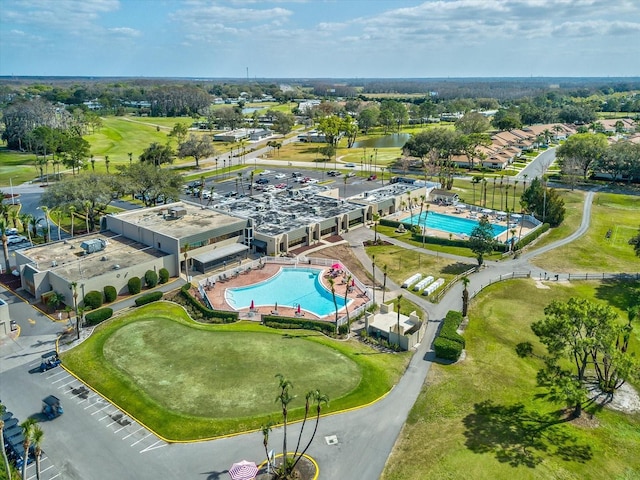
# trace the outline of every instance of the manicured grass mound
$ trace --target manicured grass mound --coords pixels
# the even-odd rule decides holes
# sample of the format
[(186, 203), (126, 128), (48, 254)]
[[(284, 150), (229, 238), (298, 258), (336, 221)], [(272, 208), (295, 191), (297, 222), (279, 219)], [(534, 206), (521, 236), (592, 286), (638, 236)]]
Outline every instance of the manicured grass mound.
[(326, 411), (337, 411), (373, 401), (388, 391), (404, 372), (411, 354), (371, 354), (373, 350), (355, 341), (339, 342), (311, 332), (294, 330), (280, 331), (247, 322), (230, 325), (198, 324), (189, 319), (184, 309), (170, 302), (154, 302), (100, 326), (88, 340), (63, 355), (65, 366), (129, 414), (166, 439), (181, 440), (208, 438), (228, 433), (257, 429), (270, 418), (277, 419), (279, 412), (274, 400), (277, 394), (276, 373), (283, 373), (293, 384), (296, 398), (290, 405), (290, 419), (302, 418), (305, 392), (317, 388), (330, 397), (330, 405)]

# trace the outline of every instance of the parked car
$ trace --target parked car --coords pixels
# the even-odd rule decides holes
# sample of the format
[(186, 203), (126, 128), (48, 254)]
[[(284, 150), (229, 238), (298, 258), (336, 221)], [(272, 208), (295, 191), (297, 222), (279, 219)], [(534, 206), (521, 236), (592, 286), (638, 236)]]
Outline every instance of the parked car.
[(297, 178), (305, 176), (300, 172), (293, 172), (292, 175), (293, 178)]
[(27, 241), (27, 238), (21, 235), (11, 235), (7, 237), (7, 244), (9, 245), (18, 244)]
[(286, 178), (286, 175), (283, 173), (279, 173), (274, 176), (275, 179), (282, 179)]
[(266, 178), (258, 178), (255, 183), (258, 184), (265, 184), (269, 183), (269, 180)]
[(13, 227), (11, 228), (6, 229), (5, 234), (8, 236), (17, 235), (18, 233), (18, 229)]
[(287, 185), (286, 183), (280, 183), (275, 186), (275, 188), (280, 189), (284, 189), (288, 186)]
[(346, 166), (344, 167), (350, 168), (354, 168), (357, 166), (353, 163), (348, 163), (344, 165)]
[(373, 174), (371, 175), (366, 179), (369, 181), (373, 181), (377, 179), (377, 175)]
[(326, 173), (328, 174), (326, 175), (331, 176), (340, 176), (340, 172), (336, 170), (332, 170)]
[(268, 175), (274, 172), (271, 171), (269, 170), (264, 170), (258, 174), (261, 176)]
[(304, 183), (309, 184), (315, 184), (319, 183), (318, 179), (310, 178)]
[(350, 172), (345, 175), (347, 177), (355, 177), (356, 175), (356, 173), (354, 172)]

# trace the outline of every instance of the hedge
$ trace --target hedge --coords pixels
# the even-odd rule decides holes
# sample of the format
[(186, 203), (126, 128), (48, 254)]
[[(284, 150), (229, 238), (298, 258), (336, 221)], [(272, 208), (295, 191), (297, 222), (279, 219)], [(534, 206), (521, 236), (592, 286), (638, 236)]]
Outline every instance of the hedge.
[(436, 356), (438, 358), (456, 361), (458, 360), (462, 352), (463, 348), (461, 344), (444, 338), (439, 337), (435, 340), (433, 344)]
[(151, 292), (143, 295), (135, 299), (135, 302), (136, 306), (139, 306), (154, 302), (160, 300), (163, 296), (163, 292), (159, 291), (155, 292)]
[(85, 321), (87, 325), (91, 326), (96, 325), (104, 321), (109, 318), (113, 315), (113, 310), (107, 307), (96, 310), (93, 310), (85, 315)]
[(238, 312), (228, 311), (213, 310), (205, 306), (195, 298), (191, 294), (189, 290), (192, 286), (189, 282), (181, 287), (180, 291), (182, 296), (195, 308), (202, 313), (205, 318), (218, 320), (220, 321), (215, 323), (231, 323), (238, 320)]
[(168, 270), (165, 268), (161, 268), (159, 271), (159, 283), (162, 284), (167, 283), (169, 279), (170, 275)]
[(454, 310), (451, 310), (447, 312), (445, 319), (451, 322), (455, 322), (456, 329), (457, 328), (458, 328), (462, 322), (463, 318), (462, 313)]
[(103, 303), (103, 294), (100, 292), (95, 290), (89, 292), (85, 295), (83, 300), (84, 306), (93, 310), (101, 307)]
[(541, 235), (546, 232), (550, 229), (550, 224), (544, 223), (541, 227), (526, 236), (515, 243), (515, 249), (518, 250), (524, 247), (536, 239)]
[(397, 228), (400, 224), (401, 222), (388, 219), (380, 219), (379, 222), (379, 224), (383, 226), (387, 226)]
[(130, 278), (127, 284), (129, 293), (133, 295), (140, 293), (142, 285), (141, 279), (138, 277), (133, 277), (131, 278)]
[(116, 288), (110, 285), (106, 285), (103, 290), (105, 300), (108, 304), (116, 300), (117, 298), (117, 292)]
[(308, 330), (319, 331), (332, 336), (335, 332), (335, 324), (330, 322), (325, 322), (300, 318), (288, 317), (272, 315), (266, 315), (262, 317), (263, 320), (263, 324), (269, 327), (283, 329), (303, 329)]
[(154, 288), (158, 283), (158, 274), (153, 270), (147, 270), (145, 273), (144, 277), (145, 283), (148, 288)]

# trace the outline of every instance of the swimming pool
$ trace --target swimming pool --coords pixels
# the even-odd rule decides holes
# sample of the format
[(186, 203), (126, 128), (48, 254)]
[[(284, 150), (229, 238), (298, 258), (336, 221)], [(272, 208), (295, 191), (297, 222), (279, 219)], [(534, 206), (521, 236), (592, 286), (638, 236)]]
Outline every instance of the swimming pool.
[[(332, 293), (323, 286), (320, 279), (321, 270), (313, 268), (299, 268), (283, 267), (272, 277), (262, 282), (248, 286), (226, 289), (225, 298), (228, 304), (237, 309), (250, 307), (252, 300), (255, 307), (266, 306), (279, 306), (295, 308), (300, 305), (301, 310), (308, 311), (319, 317), (323, 317), (335, 313), (335, 308)], [(345, 304), (343, 296), (336, 295), (336, 301), (340, 310)]]
[[(470, 236), (473, 229), (478, 225), (478, 221), (470, 219), (437, 213), (438, 212), (423, 212), (422, 215), (415, 215), (410, 218), (408, 222), (429, 228), (444, 231), (450, 233)], [(508, 227), (498, 224), (491, 224), (495, 237), (505, 232)], [(403, 223), (407, 223), (406, 219)], [(425, 216), (426, 218), (426, 226), (425, 223)]]

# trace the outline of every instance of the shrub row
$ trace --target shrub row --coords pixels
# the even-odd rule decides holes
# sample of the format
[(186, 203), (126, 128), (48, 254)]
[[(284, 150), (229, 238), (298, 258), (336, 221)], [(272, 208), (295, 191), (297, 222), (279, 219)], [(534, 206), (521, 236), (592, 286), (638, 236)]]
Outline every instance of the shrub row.
[(465, 339), (456, 331), (462, 322), (463, 318), (461, 313), (456, 311), (449, 311), (445, 317), (443, 324), (438, 334), (438, 338), (434, 342), (434, 349), (437, 357), (456, 361), (460, 356), (465, 346)]
[(272, 315), (267, 315), (263, 316), (263, 324), (271, 328), (290, 329), (303, 329), (307, 330), (320, 331), (328, 335), (333, 335), (335, 332), (335, 324), (333, 323), (311, 320), (300, 318), (287, 317)]
[(515, 249), (518, 250), (524, 247), (536, 239), (541, 235), (550, 229), (550, 224), (544, 223), (541, 227), (518, 241), (515, 245)]
[(113, 309), (106, 307), (104, 308), (98, 309), (90, 312), (85, 315), (85, 321), (87, 325), (91, 326), (96, 325), (108, 319), (113, 315)]
[(160, 300), (163, 296), (163, 292), (158, 291), (156, 292), (151, 292), (143, 295), (135, 299), (135, 302), (136, 306), (139, 306), (154, 302)]
[(220, 320), (214, 323), (231, 323), (238, 320), (238, 313), (236, 312), (213, 310), (205, 306), (190, 294), (191, 283), (187, 283), (181, 287), (180, 292), (183, 297), (206, 318), (216, 320)]
[(379, 224), (383, 226), (387, 226), (397, 228), (400, 224), (401, 222), (388, 219), (380, 219), (379, 222)]

